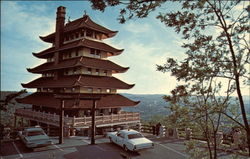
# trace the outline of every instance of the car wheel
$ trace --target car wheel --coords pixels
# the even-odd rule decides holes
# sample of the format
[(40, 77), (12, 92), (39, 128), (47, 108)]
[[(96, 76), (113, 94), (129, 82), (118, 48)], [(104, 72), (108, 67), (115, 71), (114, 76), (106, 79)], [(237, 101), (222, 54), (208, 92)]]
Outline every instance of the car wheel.
[(125, 151), (129, 151), (129, 150), (126, 146), (125, 144), (123, 147)]
[(113, 143), (113, 141), (111, 137), (109, 137), (110, 143)]

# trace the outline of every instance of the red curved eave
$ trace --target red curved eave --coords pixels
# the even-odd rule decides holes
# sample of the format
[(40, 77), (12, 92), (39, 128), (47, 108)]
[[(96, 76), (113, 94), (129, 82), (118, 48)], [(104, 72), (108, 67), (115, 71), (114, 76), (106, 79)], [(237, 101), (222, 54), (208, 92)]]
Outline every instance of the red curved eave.
[[(122, 107), (135, 106), (141, 102), (139, 101), (133, 101), (119, 94), (80, 94), (80, 97), (83, 98), (86, 96), (91, 96), (93, 97), (98, 96), (102, 98), (97, 102), (97, 108), (111, 108)], [(17, 102), (25, 104), (28, 104), (40, 106), (55, 108), (60, 108), (61, 103), (59, 98), (55, 98), (55, 97), (53, 93), (47, 93), (37, 92), (22, 98), (20, 98), (16, 99)], [(66, 109), (79, 108), (92, 108), (93, 102), (92, 100), (80, 100), (78, 104), (75, 103), (76, 99), (72, 98), (72, 99), (65, 100), (64, 104)]]
[(110, 56), (113, 56), (121, 54), (124, 50), (125, 49), (118, 49), (111, 46), (103, 42), (96, 41), (88, 39), (89, 38), (85, 38), (80, 40), (71, 42), (63, 45), (60, 49), (56, 50), (55, 49), (54, 47), (49, 48), (38, 53), (33, 53), (33, 55), (39, 58), (47, 58), (44, 56), (48, 56), (48, 55), (53, 53), (57, 51), (67, 50), (70, 49), (78, 47), (84, 47), (96, 49), (104, 51), (110, 53), (109, 57)]
[(54, 80), (53, 77), (41, 77), (30, 82), (26, 84), (20, 84), (25, 88), (61, 88), (77, 86), (84, 87), (103, 88), (125, 89), (129, 89), (133, 87), (134, 87), (135, 84), (128, 84), (114, 77), (102, 76), (81, 75), (80, 75), (74, 75), (70, 76), (66, 76), (62, 77), (57, 80)]

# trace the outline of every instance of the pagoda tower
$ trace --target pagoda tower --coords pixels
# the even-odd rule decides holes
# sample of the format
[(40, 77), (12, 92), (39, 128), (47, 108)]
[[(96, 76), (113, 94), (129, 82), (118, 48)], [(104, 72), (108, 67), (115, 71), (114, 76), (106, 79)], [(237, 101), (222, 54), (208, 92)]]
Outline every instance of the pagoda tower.
[(66, 7), (61, 6), (57, 8), (57, 12), (55, 32), (39, 38), (45, 42), (51, 43), (52, 47), (37, 53), (32, 53), (36, 57), (48, 61), (36, 67), (27, 69), (29, 73), (41, 74), (41, 77), (30, 82), (22, 85), (25, 88), (37, 88), (36, 92), (23, 98), (16, 100), (20, 103), (33, 105), (31, 109), (17, 109), (15, 114), (19, 117), (24, 118), (37, 123), (55, 126), (59, 125), (58, 117), (61, 104), (61, 99), (56, 98), (56, 95), (74, 96), (66, 101), (65, 99), (64, 105), (65, 125), (71, 128), (89, 128), (91, 123), (89, 121), (91, 115), (92, 101), (89, 99), (97, 97), (101, 99), (97, 101), (95, 115), (96, 113), (96, 124), (100, 127), (106, 127), (118, 125), (136, 124), (140, 123), (140, 118), (139, 113), (126, 112), (122, 110), (122, 107), (135, 106), (140, 102), (133, 101), (117, 93), (117, 89), (131, 89), (134, 85), (128, 84), (112, 76), (113, 74), (126, 72), (129, 68), (118, 65), (107, 59), (111, 56), (116, 56), (122, 53), (124, 49), (117, 49), (103, 42), (103, 39), (114, 37), (118, 32), (110, 30), (92, 21), (90, 17), (85, 14), (80, 18), (65, 24)]

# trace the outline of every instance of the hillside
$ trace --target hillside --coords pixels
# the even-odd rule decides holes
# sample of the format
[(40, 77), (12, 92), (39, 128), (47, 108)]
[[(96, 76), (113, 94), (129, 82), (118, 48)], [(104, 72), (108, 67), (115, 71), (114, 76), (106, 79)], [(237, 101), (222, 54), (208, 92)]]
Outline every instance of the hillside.
[(141, 119), (146, 120), (146, 121), (151, 119), (154, 115), (168, 115), (169, 113), (168, 109), (166, 109), (166, 107), (168, 104), (163, 99), (163, 94), (156, 94), (152, 95), (144, 94), (146, 95), (134, 94), (123, 94), (123, 95), (132, 100), (136, 101), (140, 101), (140, 102), (137, 106), (133, 107), (129, 107), (123, 108), (124, 110), (129, 111), (136, 112), (140, 112), (141, 116)]
[[(162, 99), (163, 95), (164, 94), (156, 94), (152, 95), (146, 94), (140, 95), (142, 94), (128, 94), (124, 93), (123, 95), (132, 100), (137, 101), (141, 101), (137, 106), (133, 107), (129, 107), (123, 108), (123, 110), (135, 112), (139, 112), (141, 115), (141, 119), (144, 120), (149, 120), (155, 115), (167, 115), (169, 114), (169, 110), (166, 108), (168, 105), (169, 104)], [(12, 105), (7, 108), (9, 108), (8, 112), (3, 114), (3, 117), (12, 116), (8, 114), (10, 114), (13, 113), (15, 108), (25, 107), (29, 107), (29, 105), (19, 104), (20, 103), (13, 105)], [(246, 104), (246, 110), (249, 115), (250, 113), (250, 100), (249, 96), (244, 96), (245, 106)], [(1, 93), (1, 101), (3, 98), (4, 100), (6, 95), (14, 92), (8, 92), (4, 91), (2, 92)], [(28, 95), (29, 93), (25, 94)], [(16, 103), (15, 101), (12, 102)], [(24, 96), (26, 95), (21, 95)]]

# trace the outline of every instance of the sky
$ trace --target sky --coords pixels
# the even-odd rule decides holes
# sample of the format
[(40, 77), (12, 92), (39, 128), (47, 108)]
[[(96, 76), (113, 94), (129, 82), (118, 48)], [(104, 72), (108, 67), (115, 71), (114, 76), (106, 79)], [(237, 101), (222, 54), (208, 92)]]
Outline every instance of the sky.
[[(101, 25), (110, 29), (119, 31), (115, 37), (103, 41), (119, 49), (125, 49), (121, 55), (109, 58), (112, 61), (124, 67), (131, 67), (126, 73), (119, 74), (115, 74), (116, 77), (127, 83), (136, 85), (132, 89), (119, 91), (119, 92), (137, 94), (170, 94), (170, 91), (175, 88), (178, 83), (169, 73), (163, 73), (156, 70), (156, 64), (164, 64), (167, 58), (170, 57), (177, 59), (183, 59), (185, 50), (181, 48), (182, 40), (179, 35), (175, 33), (173, 29), (165, 27), (160, 21), (155, 18), (159, 10), (151, 14), (147, 18), (141, 19), (134, 19), (129, 21), (124, 24), (120, 24), (117, 20), (119, 8), (108, 8), (103, 12), (92, 10), (89, 1), (52, 1), (54, 2), (38, 1), (29, 2), (27, 1), (3, 1), (1, 4), (1, 90), (6, 91), (17, 91), (23, 89), (20, 83), (27, 83), (41, 76), (27, 72), (26, 68), (32, 68), (46, 62), (37, 58), (32, 55), (32, 52), (39, 52), (52, 46), (39, 39), (39, 36), (44, 36), (54, 32), (55, 26), (56, 10), (58, 6), (66, 6), (66, 21), (70, 18), (71, 21), (79, 18), (83, 16), (85, 10), (92, 20)], [(244, 91), (244, 94), (248, 94), (250, 91)], [(31, 89), (27, 91), (35, 91)]]

